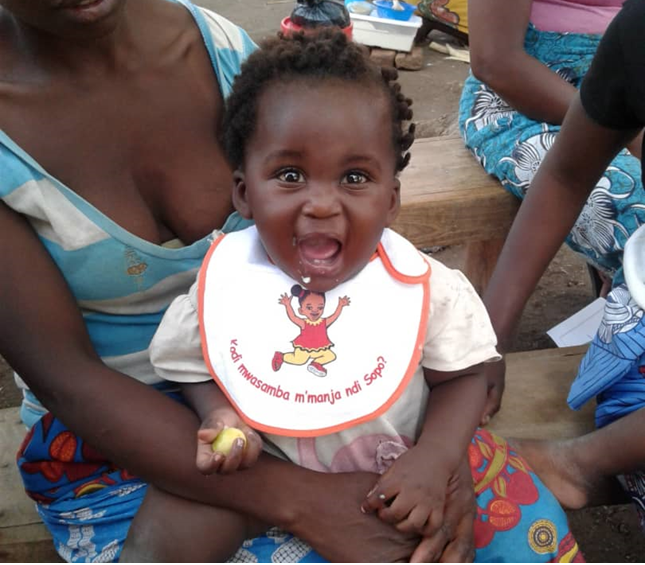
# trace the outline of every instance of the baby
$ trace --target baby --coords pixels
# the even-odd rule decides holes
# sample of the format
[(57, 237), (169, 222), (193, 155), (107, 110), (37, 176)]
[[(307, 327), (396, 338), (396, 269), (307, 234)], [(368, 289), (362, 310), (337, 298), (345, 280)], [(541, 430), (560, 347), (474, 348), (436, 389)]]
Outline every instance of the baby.
[[(484, 492), (492, 492), (485, 477), (489, 462), (473, 445), (507, 445), (476, 429), (486, 398), (486, 382), (481, 369), (484, 362), (498, 359), (495, 336), (482, 302), (463, 275), (420, 253), (411, 243), (389, 229), (400, 208), (399, 172), (408, 164), (412, 135), (410, 101), (401, 94), (395, 71), (382, 70), (341, 33), (325, 32), (315, 35), (272, 39), (249, 58), (233, 87), (224, 122), (224, 146), (234, 172), (233, 204), (243, 217), (254, 221), (254, 227), (225, 235), (218, 233), (192, 290), (171, 304), (151, 345), (151, 358), (160, 376), (182, 384), (184, 395), (203, 422), (198, 435), (197, 465), (203, 473), (228, 473), (253, 465), (261, 450), (320, 472), (369, 471), (380, 475), (360, 506), (363, 512), (377, 512), (380, 519), (420, 538), (413, 560), (441, 557), (427, 553), (444, 520), (444, 507), (450, 480), (469, 451)], [(479, 545), (495, 551), (477, 554), (480, 559), (497, 560), (504, 551), (493, 541), (517, 526), (527, 553), (508, 543), (507, 560), (549, 560), (561, 550), (560, 540), (571, 540), (562, 511), (524, 467), (508, 467), (510, 459), (500, 469), (512, 484), (529, 481), (531, 496), (515, 505), (517, 516), (497, 528), (493, 501), (506, 500), (506, 491), (481, 501)], [(530, 553), (525, 526), (540, 523), (530, 505), (520, 511), (518, 504), (531, 504), (546, 495), (555, 529), (546, 551)], [(233, 428), (243, 432), (226, 447), (211, 447)], [(208, 544), (217, 546), (217, 529), (236, 518), (225, 511)], [(220, 559), (230, 558), (231, 535), (221, 542)], [(238, 546), (250, 534), (240, 516)], [(302, 330), (294, 339), (294, 324)]]

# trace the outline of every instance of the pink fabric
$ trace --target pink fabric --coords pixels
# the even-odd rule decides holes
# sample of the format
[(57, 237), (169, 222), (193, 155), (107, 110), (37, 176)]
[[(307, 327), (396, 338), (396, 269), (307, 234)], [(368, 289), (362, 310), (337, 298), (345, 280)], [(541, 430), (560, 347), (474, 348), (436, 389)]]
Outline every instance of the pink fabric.
[(543, 31), (568, 32), (602, 34), (610, 22), (620, 9), (624, 0), (534, 0), (532, 6), (531, 21), (536, 28)]

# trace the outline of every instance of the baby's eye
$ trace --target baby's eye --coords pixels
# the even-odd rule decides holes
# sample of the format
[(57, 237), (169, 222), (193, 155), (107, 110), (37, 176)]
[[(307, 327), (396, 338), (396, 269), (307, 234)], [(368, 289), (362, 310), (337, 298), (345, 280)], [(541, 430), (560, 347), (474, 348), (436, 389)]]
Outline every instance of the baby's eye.
[(368, 177), (363, 173), (356, 171), (352, 171), (347, 173), (343, 179), (343, 184), (362, 184), (368, 181)]
[(304, 181), (304, 176), (298, 170), (294, 169), (284, 169), (278, 173), (277, 178), (281, 181), (289, 183), (299, 183)]

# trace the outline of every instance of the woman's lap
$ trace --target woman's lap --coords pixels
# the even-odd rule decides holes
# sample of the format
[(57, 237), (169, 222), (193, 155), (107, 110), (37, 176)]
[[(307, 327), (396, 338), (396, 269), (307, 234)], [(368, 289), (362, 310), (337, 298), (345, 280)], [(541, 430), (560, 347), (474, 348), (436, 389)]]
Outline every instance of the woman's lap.
[[(478, 430), (469, 447), (469, 455), (478, 507), (475, 525), (476, 562), (582, 562), (583, 558), (569, 528), (566, 515), (555, 498), (506, 441), (485, 430)], [(285, 556), (288, 562), (325, 562), (302, 541), (280, 532), (274, 532), (267, 538), (262, 537), (246, 543), (233, 560), (248, 562), (284, 562)], [(281, 535), (286, 537), (284, 542), (278, 539)]]
[(146, 491), (146, 484), (126, 471), (116, 468), (50, 414), (46, 414), (31, 428), (18, 454), (18, 464), (27, 494), (37, 502), (37, 510), (53, 536), (55, 548), (64, 560), (76, 562), (109, 562), (117, 559), (130, 524), (142, 501)]
[(510, 562), (583, 561), (582, 556), (570, 531), (566, 515), (553, 495), (546, 488), (525, 462), (505, 440), (485, 430), (479, 429), (468, 448), (478, 506), (475, 524), (476, 562)]
[[(74, 562), (115, 561), (119, 556), (131, 522), (145, 496), (146, 484), (124, 471), (114, 467), (51, 415), (46, 415), (30, 431), (18, 454), (18, 463), (27, 492), (38, 504), (38, 510), (53, 536), (56, 549), (65, 560)], [(504, 440), (480, 430), (473, 440), (469, 450), (478, 504), (478, 509), (475, 527), (478, 561), (512, 561), (545, 562), (562, 555), (573, 556), (578, 548), (569, 532), (565, 514), (553, 497)], [(325, 562), (308, 545), (287, 533), (273, 529), (264, 536), (245, 542), (231, 561), (248, 562)]]
[[(523, 198), (538, 167), (561, 127), (531, 120), (512, 110), (500, 97), (471, 75), (465, 83), (460, 104), (459, 117), (460, 129), (466, 144), (487, 171), (500, 179), (504, 187), (519, 198)], [(596, 186), (567, 240), (570, 247), (585, 257), (587, 261), (613, 276), (615, 285), (622, 282), (622, 254), (625, 241), (634, 230), (645, 222), (645, 194), (642, 183), (640, 161), (623, 150), (614, 160)], [(579, 86), (593, 55), (593, 38), (589, 36), (546, 34), (530, 30), (527, 48), (560, 74), (575, 86)]]

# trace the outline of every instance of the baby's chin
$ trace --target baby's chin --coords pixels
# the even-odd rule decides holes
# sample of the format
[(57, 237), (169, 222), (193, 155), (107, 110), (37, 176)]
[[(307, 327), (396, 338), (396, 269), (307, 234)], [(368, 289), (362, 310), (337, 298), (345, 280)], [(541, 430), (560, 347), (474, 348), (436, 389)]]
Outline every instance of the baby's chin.
[(308, 273), (303, 273), (300, 272), (289, 275), (305, 289), (316, 292), (325, 293), (332, 290), (353, 277), (355, 273)]

